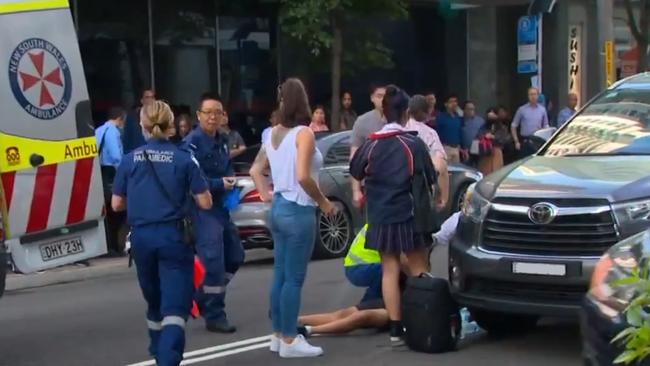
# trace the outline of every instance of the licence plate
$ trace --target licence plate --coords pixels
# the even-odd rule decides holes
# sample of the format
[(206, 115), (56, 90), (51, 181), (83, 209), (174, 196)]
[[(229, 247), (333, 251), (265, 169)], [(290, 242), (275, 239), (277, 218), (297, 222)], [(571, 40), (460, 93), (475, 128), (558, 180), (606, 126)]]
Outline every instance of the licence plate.
[(566, 276), (566, 265), (562, 264), (553, 264), (535, 263), (513, 262), (512, 267), (512, 272), (516, 274), (542, 275), (549, 276)]
[(51, 243), (44, 244), (40, 246), (40, 250), (43, 261), (48, 261), (84, 252), (84, 247), (80, 237), (75, 238), (67, 239)]

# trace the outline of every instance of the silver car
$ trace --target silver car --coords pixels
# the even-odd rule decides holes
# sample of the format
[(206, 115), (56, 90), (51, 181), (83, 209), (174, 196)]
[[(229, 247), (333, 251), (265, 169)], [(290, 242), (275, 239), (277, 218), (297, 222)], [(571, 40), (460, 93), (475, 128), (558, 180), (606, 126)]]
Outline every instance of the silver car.
[[(335, 133), (316, 133), (316, 143), (324, 158), (324, 166), (319, 175), (319, 185), (324, 194), (338, 206), (340, 212), (332, 218), (319, 214), (314, 253), (314, 258), (332, 258), (344, 256), (356, 233), (364, 224), (363, 214), (353, 206), (349, 171), (350, 131)], [(263, 203), (251, 179), (247, 174), (251, 164), (259, 149), (259, 145), (249, 148), (246, 154), (235, 161), (235, 166), (239, 176), (238, 185), (242, 188), (240, 204), (232, 214), (233, 221), (239, 229), (240, 235), (246, 249), (257, 248), (272, 248), (273, 244), (269, 224), (269, 214), (270, 204)], [(451, 198), (447, 207), (441, 214), (446, 218), (451, 213), (459, 210), (464, 200), (465, 193), (470, 184), (480, 180), (481, 176), (476, 170), (463, 165), (449, 165)]]

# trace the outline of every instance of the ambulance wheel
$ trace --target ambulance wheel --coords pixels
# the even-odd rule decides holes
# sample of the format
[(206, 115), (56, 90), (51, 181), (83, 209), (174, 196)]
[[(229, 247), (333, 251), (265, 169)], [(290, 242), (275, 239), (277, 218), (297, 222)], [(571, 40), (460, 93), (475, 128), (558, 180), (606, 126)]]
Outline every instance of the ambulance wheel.
[(319, 210), (318, 215), (316, 238), (313, 257), (317, 259), (339, 258), (345, 256), (354, 237), (351, 217), (344, 205), (335, 201), (334, 204), (338, 209), (337, 214), (331, 217), (324, 216)]
[(503, 337), (511, 335), (515, 335), (525, 333), (533, 330), (536, 326), (539, 318), (536, 316), (513, 314), (509, 314), (478, 309), (470, 309), (471, 315), (474, 321), (492, 337)]

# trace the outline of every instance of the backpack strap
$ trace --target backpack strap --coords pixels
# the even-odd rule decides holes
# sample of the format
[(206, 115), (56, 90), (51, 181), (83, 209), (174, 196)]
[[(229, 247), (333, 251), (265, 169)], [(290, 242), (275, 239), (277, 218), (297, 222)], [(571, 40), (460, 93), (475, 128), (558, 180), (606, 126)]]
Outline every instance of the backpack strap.
[(169, 192), (165, 187), (157, 172), (153, 163), (150, 159), (145, 147), (142, 151), (145, 159), (149, 168), (153, 175), (157, 185), (163, 194), (170, 203), (180, 212), (184, 211), (181, 204), (175, 200)]

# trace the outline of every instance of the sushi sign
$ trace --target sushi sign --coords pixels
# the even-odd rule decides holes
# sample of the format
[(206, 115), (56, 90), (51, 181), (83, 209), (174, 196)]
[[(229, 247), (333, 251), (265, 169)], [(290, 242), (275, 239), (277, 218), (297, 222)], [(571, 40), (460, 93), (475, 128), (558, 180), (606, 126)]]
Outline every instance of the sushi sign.
[(582, 56), (581, 53), (582, 49), (581, 38), (581, 26), (577, 25), (572, 25), (569, 29), (568, 72), (568, 89), (569, 93), (575, 93), (578, 97), (578, 105), (580, 105), (581, 87), (582, 89), (581, 80), (582, 71), (581, 68), (581, 60)]

